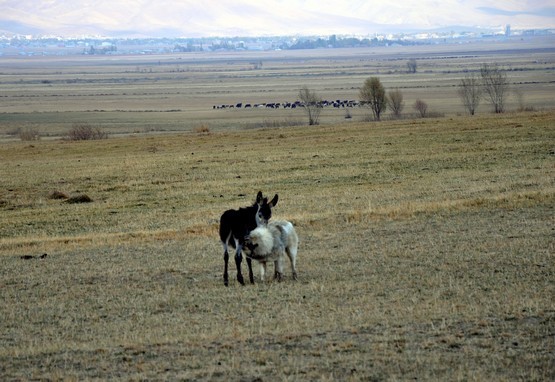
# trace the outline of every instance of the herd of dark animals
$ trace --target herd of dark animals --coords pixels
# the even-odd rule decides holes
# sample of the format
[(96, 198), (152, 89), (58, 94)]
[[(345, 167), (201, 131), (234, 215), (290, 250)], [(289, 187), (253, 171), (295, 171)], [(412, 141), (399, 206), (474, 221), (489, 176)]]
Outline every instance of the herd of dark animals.
[[(294, 102), (279, 102), (257, 103), (255, 104), (240, 102), (232, 104), (213, 105), (212, 109), (238, 109), (245, 108), (243, 109), (254, 108), (278, 109), (280, 108), (289, 109), (293, 109), (306, 107), (306, 104), (300, 101), (296, 101)], [(353, 100), (339, 100), (324, 100), (320, 101), (318, 106), (322, 107), (322, 108), (326, 107), (343, 108), (349, 107), (351, 108), (364, 105), (364, 102), (361, 102)]]
[[(239, 208), (238, 210), (231, 209), (224, 212), (220, 219), (219, 235), (224, 249), (224, 285), (228, 287), (229, 283), (228, 269), (229, 255), (228, 246), (235, 248), (235, 260), (237, 272), (237, 279), (240, 284), (245, 285), (241, 269), (242, 257), (242, 251), (245, 246), (245, 240), (249, 233), (256, 228), (261, 225), (267, 224), (272, 215), (272, 208), (279, 202), (277, 193), (270, 202), (259, 190), (255, 202), (252, 206)], [(246, 258), (249, 274), (250, 283), (254, 285), (254, 278), (252, 268), (252, 259), (247, 256)]]

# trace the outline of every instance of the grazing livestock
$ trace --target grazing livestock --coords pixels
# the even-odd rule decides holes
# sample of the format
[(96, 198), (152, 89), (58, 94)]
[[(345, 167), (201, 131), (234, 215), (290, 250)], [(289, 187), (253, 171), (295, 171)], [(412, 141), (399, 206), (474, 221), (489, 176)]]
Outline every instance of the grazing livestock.
[(275, 278), (281, 281), (283, 274), (283, 262), (286, 253), (291, 263), (293, 280), (297, 280), (296, 261), (299, 240), (294, 227), (290, 221), (280, 220), (271, 222), (266, 225), (262, 225), (251, 231), (245, 240), (245, 255), (260, 262), (260, 277), (263, 282), (267, 267), (267, 262), (274, 261), (275, 269)]
[[(255, 203), (251, 207), (240, 208), (237, 210), (231, 209), (224, 212), (220, 219), (219, 235), (224, 249), (224, 285), (229, 286), (228, 271), (228, 264), (229, 258), (228, 245), (235, 249), (235, 260), (237, 271), (237, 280), (244, 286), (244, 281), (241, 270), (242, 254), (242, 250), (245, 238), (253, 229), (260, 225), (267, 224), (271, 216), (271, 209), (279, 202), (277, 193), (270, 202), (263, 195), (259, 190)], [(254, 284), (254, 277), (252, 271), (251, 259), (247, 258), (247, 262), (250, 282)]]
[[(244, 108), (255, 108), (278, 109), (282, 108), (287, 109), (295, 109), (301, 107), (306, 107), (307, 105), (298, 100), (294, 102), (276, 102), (254, 103), (255, 104), (239, 102), (235, 104), (231, 104), (215, 105), (211, 107), (214, 109)], [(342, 108), (353, 108), (359, 106), (363, 106), (363, 103), (360, 103), (354, 100), (345, 100), (338, 99), (334, 100), (324, 100), (320, 101), (319, 106), (323, 108), (325, 107)]]

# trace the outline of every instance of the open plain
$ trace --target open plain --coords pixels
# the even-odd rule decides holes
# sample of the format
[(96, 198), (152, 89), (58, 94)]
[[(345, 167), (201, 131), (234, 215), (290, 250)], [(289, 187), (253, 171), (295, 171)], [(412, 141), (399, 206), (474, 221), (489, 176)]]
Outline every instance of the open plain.
[[(371, 63), (365, 52), (349, 51), (350, 58), (313, 56), (317, 53), (272, 52), (259, 70), (250, 67), (258, 58), (214, 54), (205, 61), (164, 64), (166, 57), (74, 58), (68, 65), (61, 58), (18, 61), (1, 60), (0, 161), (0, 379), (5, 380), (510, 380), (555, 380), (555, 115), (552, 97), (554, 52), (544, 47), (529, 48), (529, 55), (479, 49), (473, 53), (392, 51), (396, 60), (384, 52)], [(285, 280), (242, 286), (235, 281), (233, 264), (229, 288), (223, 285), (223, 252), (216, 233), (222, 211), (252, 204), (258, 190), (280, 197), (273, 216), (293, 221), (300, 238), (297, 281), (292, 280), (287, 263)], [(353, 109), (353, 119), (344, 120), (344, 110), (326, 110), (320, 126), (277, 126), (263, 121), (305, 120), (301, 110), (214, 110), (211, 105), (244, 102), (295, 100), (299, 84), (315, 88), (325, 98), (355, 98), (364, 77), (379, 74), (386, 87), (403, 87), (407, 101), (421, 96), (441, 117), (362, 122), (364, 110)], [(495, 116), (483, 104), (477, 117), (465, 116), (454, 89), (463, 72), (450, 73), (458, 60), (475, 69), (486, 59), (492, 61), (527, 69), (510, 72), (511, 83), (524, 85), (528, 111), (516, 112), (517, 102), (511, 100), (509, 112)], [(91, 123), (109, 132), (108, 139), (85, 141), (61, 139), (73, 124)], [(425, 57), (415, 78), (401, 72), (408, 56)], [(35, 128), (42, 139), (29, 141), (18, 139), (17, 130)]]
[[(507, 73), (510, 89), (506, 97), (507, 110), (541, 110), (554, 108), (555, 81), (555, 36), (521, 39), (517, 38), (496, 42), (341, 49), (327, 49), (257, 52), (207, 52), (155, 55), (111, 56), (72, 56), (0, 57), (0, 140), (18, 138), (19, 131), (32, 129), (45, 138), (63, 135), (74, 125), (85, 123), (96, 125), (113, 135), (179, 132), (208, 127), (211, 131), (308, 123), (303, 110), (253, 106), (297, 101), (300, 87), (305, 86), (315, 91), (324, 100), (358, 100), (360, 87), (368, 77), (377, 76), (387, 90), (398, 89), (403, 93), (405, 105), (403, 113), (408, 116), (415, 113), (413, 105), (417, 99), (425, 100), (432, 115), (464, 115), (465, 111), (457, 94), (457, 86), (467, 73), (479, 73), (480, 65), (496, 63)], [(327, 107), (319, 120), (322, 125), (345, 122), (348, 113), (351, 121), (362, 121), (371, 114), (367, 108), (341, 108)], [(491, 113), (493, 107), (483, 100), (477, 113)], [(417, 73), (407, 73), (407, 62), (413, 58), (417, 64)], [(241, 108), (212, 109), (214, 106), (233, 105), (242, 104)]]

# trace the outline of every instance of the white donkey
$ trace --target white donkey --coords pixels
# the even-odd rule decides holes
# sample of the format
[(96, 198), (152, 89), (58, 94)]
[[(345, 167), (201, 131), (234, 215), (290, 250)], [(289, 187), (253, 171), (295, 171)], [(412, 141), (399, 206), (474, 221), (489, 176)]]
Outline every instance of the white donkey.
[(292, 273), (293, 279), (297, 280), (296, 261), (299, 239), (292, 223), (284, 220), (270, 221), (268, 224), (259, 226), (250, 232), (245, 239), (245, 250), (246, 256), (258, 261), (261, 265), (260, 270), (260, 277), (263, 282), (267, 267), (267, 263), (272, 260), (275, 265), (275, 278), (281, 281), (283, 274), (283, 264), (286, 253), (291, 263)]

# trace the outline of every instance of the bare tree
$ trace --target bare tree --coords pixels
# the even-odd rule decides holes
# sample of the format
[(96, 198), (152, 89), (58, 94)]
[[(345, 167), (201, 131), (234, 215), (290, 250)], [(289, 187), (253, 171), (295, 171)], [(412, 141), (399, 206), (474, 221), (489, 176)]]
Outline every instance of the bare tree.
[(462, 101), (464, 106), (470, 115), (474, 115), (482, 97), (482, 88), (480, 80), (476, 75), (472, 74), (467, 74), (461, 81), (458, 89), (458, 93)]
[(379, 121), (381, 113), (385, 111), (387, 106), (385, 89), (378, 77), (371, 77), (366, 80), (363, 86), (360, 90), (360, 98), (362, 103), (367, 105), (371, 108), (375, 120)]
[(68, 132), (66, 138), (68, 140), (76, 141), (81, 140), (96, 140), (105, 139), (108, 137), (107, 133), (101, 130), (100, 127), (93, 126), (87, 123), (81, 123), (77, 124), (73, 124), (72, 128)]
[(299, 100), (303, 103), (305, 111), (308, 117), (309, 121), (309, 125), (319, 125), (319, 117), (322, 110), (322, 102), (321, 98), (317, 95), (315, 91), (311, 91), (307, 86), (303, 86), (299, 92)]
[(416, 73), (417, 69), (417, 63), (415, 59), (410, 59), (407, 63), (407, 68), (409, 73)]
[(418, 98), (413, 106), (416, 111), (419, 112), (420, 116), (423, 118), (427, 117), (426, 116), (428, 106), (427, 103), (419, 99)]
[(507, 92), (509, 88), (509, 84), (506, 73), (500, 69), (497, 64), (483, 64), (481, 68), (481, 75), (484, 91), (494, 107), (495, 113), (504, 113), (504, 104)]
[(388, 92), (387, 97), (387, 104), (395, 118), (399, 118), (404, 107), (403, 96), (402, 92), (397, 88)]

